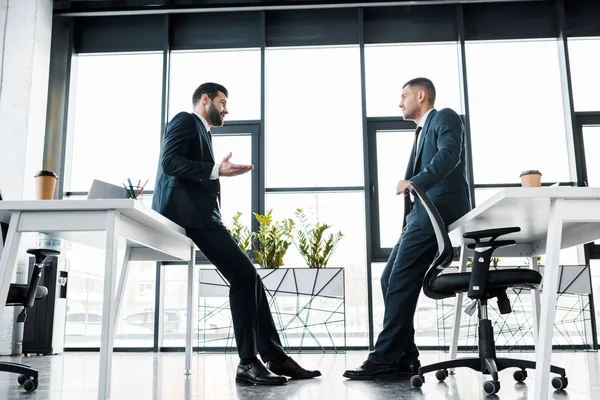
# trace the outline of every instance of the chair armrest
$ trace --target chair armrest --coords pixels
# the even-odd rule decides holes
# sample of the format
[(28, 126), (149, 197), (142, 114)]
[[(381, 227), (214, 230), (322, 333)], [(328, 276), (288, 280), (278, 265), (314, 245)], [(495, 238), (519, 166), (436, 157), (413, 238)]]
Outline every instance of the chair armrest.
[(519, 227), (508, 227), (506, 228), (500, 228), (483, 230), (467, 232), (463, 233), (463, 238), (470, 239), (479, 239), (489, 237), (493, 238), (489, 241), (495, 240), (499, 236), (511, 233), (519, 232), (522, 229)]
[(469, 286), (467, 296), (470, 298), (480, 298), (486, 296), (487, 292), (487, 283), (491, 256), (495, 248), (493, 247), (488, 247), (483, 251), (475, 250), (472, 269), (470, 277)]
[(516, 244), (516, 241), (512, 240), (498, 240), (496, 241), (490, 241), (473, 243), (467, 244), (467, 248), (470, 249), (482, 248), (487, 247), (492, 247), (497, 248), (506, 246), (510, 246)]

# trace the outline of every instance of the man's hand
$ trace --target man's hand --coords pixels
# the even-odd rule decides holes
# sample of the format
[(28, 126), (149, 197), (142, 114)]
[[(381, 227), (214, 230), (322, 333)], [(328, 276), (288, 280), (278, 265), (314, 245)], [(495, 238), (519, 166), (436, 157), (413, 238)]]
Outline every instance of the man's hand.
[(227, 156), (224, 157), (219, 167), (219, 176), (234, 176), (241, 175), (254, 169), (253, 165), (235, 164), (228, 161), (232, 155), (231, 151)]
[(408, 180), (400, 180), (397, 186), (396, 193), (396, 195), (404, 194), (404, 196), (408, 196), (409, 194), (408, 190), (407, 189), (408, 184), (412, 182)]

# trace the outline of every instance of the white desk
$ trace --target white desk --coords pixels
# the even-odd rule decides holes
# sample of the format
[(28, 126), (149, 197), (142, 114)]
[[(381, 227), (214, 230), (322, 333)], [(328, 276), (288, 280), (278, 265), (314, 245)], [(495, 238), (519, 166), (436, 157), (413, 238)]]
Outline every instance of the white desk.
[[(106, 249), (105, 262), (104, 299), (103, 303), (98, 400), (110, 399), (112, 353), (115, 330), (128, 272), (128, 261), (158, 261), (181, 260), (188, 261), (188, 283), (186, 333), (185, 374), (190, 374), (192, 345), (191, 338), (192, 300), (193, 293), (195, 244), (185, 235), (184, 229), (136, 200), (130, 199), (109, 200), (57, 200), (35, 201), (0, 201), (0, 221), (10, 224), (0, 264), (0, 318), (1, 318), (8, 292), (22, 232), (39, 232), (99, 248)], [(118, 287), (116, 291), (117, 257), (120, 238), (125, 244), (125, 254)]]
[[(550, 366), (556, 299), (559, 282), (559, 250), (593, 241), (600, 238), (600, 188), (558, 187), (544, 187), (542, 188), (518, 188), (504, 189), (468, 213), (449, 227), (451, 241), (454, 246), (462, 246), (461, 255), (460, 272), (465, 270), (467, 261), (466, 244), (474, 241), (461, 238), (464, 232), (486, 229), (516, 226), (521, 227), (521, 232), (505, 235), (500, 239), (513, 239), (518, 243), (514, 246), (497, 249), (493, 256), (520, 257), (531, 257), (531, 267), (537, 268), (536, 259), (537, 255), (546, 254), (546, 260), (541, 303), (541, 319), (540, 314), (539, 292), (533, 290), (534, 322), (537, 337), (536, 356), (536, 378), (534, 400), (548, 400)], [(450, 358), (456, 357), (463, 295), (459, 294), (457, 299), (450, 352)], [(567, 370), (567, 374), (576, 372), (573, 366), (562, 366)]]

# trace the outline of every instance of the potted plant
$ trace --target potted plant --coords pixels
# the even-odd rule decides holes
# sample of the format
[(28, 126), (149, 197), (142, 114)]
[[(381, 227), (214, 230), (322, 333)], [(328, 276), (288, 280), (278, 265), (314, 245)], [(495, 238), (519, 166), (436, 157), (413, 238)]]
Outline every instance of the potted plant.
[[(271, 209), (264, 215), (254, 214), (259, 224), (258, 232), (252, 232), (240, 222), (241, 213), (236, 213), (230, 231), (242, 250), (249, 253), (253, 247), (253, 260), (260, 265), (257, 272), (263, 282), (274, 318), (281, 335), (284, 347), (289, 347), (288, 336), (301, 333), (300, 347), (344, 346), (346, 342), (345, 329), (345, 276), (343, 267), (325, 268), (330, 258), (343, 234), (339, 232), (327, 235), (326, 231), (332, 226), (323, 223), (309, 224), (301, 208), (295, 212), (297, 223), (290, 218), (274, 222)], [(201, 269), (200, 278), (200, 297), (228, 298), (229, 284), (215, 268)], [(306, 268), (284, 268), (283, 259), (293, 242), (306, 262)], [(210, 323), (213, 314), (205, 312), (202, 321)], [(328, 333), (325, 337), (319, 333), (322, 328)], [(331, 334), (337, 331), (338, 336)], [(280, 312), (285, 308), (287, 312)]]
[(309, 268), (325, 268), (339, 241), (343, 236), (342, 232), (332, 233), (327, 237), (324, 232), (332, 226), (317, 221), (315, 225), (308, 223), (305, 215), (302, 209), (298, 208), (294, 214), (299, 222), (299, 225), (296, 231), (296, 239), (295, 244), (306, 263)]

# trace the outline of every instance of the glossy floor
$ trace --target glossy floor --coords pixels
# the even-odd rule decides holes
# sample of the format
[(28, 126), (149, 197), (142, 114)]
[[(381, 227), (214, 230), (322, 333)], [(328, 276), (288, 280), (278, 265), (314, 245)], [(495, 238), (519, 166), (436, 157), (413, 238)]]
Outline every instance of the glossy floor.
[[(289, 381), (287, 385), (272, 387), (238, 385), (233, 381), (238, 360), (234, 354), (193, 354), (192, 374), (188, 379), (183, 375), (184, 353), (115, 353), (113, 358), (112, 399), (119, 400), (173, 399), (182, 400), (257, 399), (294, 399), (301, 400), (332, 399), (336, 400), (423, 399), (431, 400), (460, 399), (516, 399), (523, 400), (532, 398), (535, 382), (535, 371), (531, 371), (525, 383), (517, 384), (512, 377), (512, 369), (500, 372), (501, 389), (497, 395), (489, 396), (483, 392), (482, 385), (487, 378), (471, 370), (461, 369), (442, 383), (437, 382), (433, 374), (426, 375), (427, 381), (421, 389), (413, 389), (408, 381), (390, 382), (372, 382), (350, 381), (342, 377), (343, 370), (360, 366), (368, 353), (364, 350), (336, 354), (291, 354), (299, 363), (308, 368), (319, 368), (323, 374), (321, 378), (304, 381)], [(27, 393), (16, 383), (16, 375), (0, 372), (0, 399), (96, 400), (97, 396), (99, 353), (66, 353), (61, 355), (36, 357), (29, 357), (22, 360), (40, 370), (40, 387), (31, 394)], [(566, 391), (556, 392), (550, 388), (549, 395), (551, 399), (585, 400), (600, 399), (600, 355), (595, 352), (562, 352), (553, 354), (552, 362), (567, 369), (569, 385)], [(424, 364), (447, 359), (447, 352), (422, 352), (420, 360)], [(534, 359), (534, 353), (512, 353), (500, 356)], [(0, 361), (21, 362), (21, 357), (0, 357)]]

